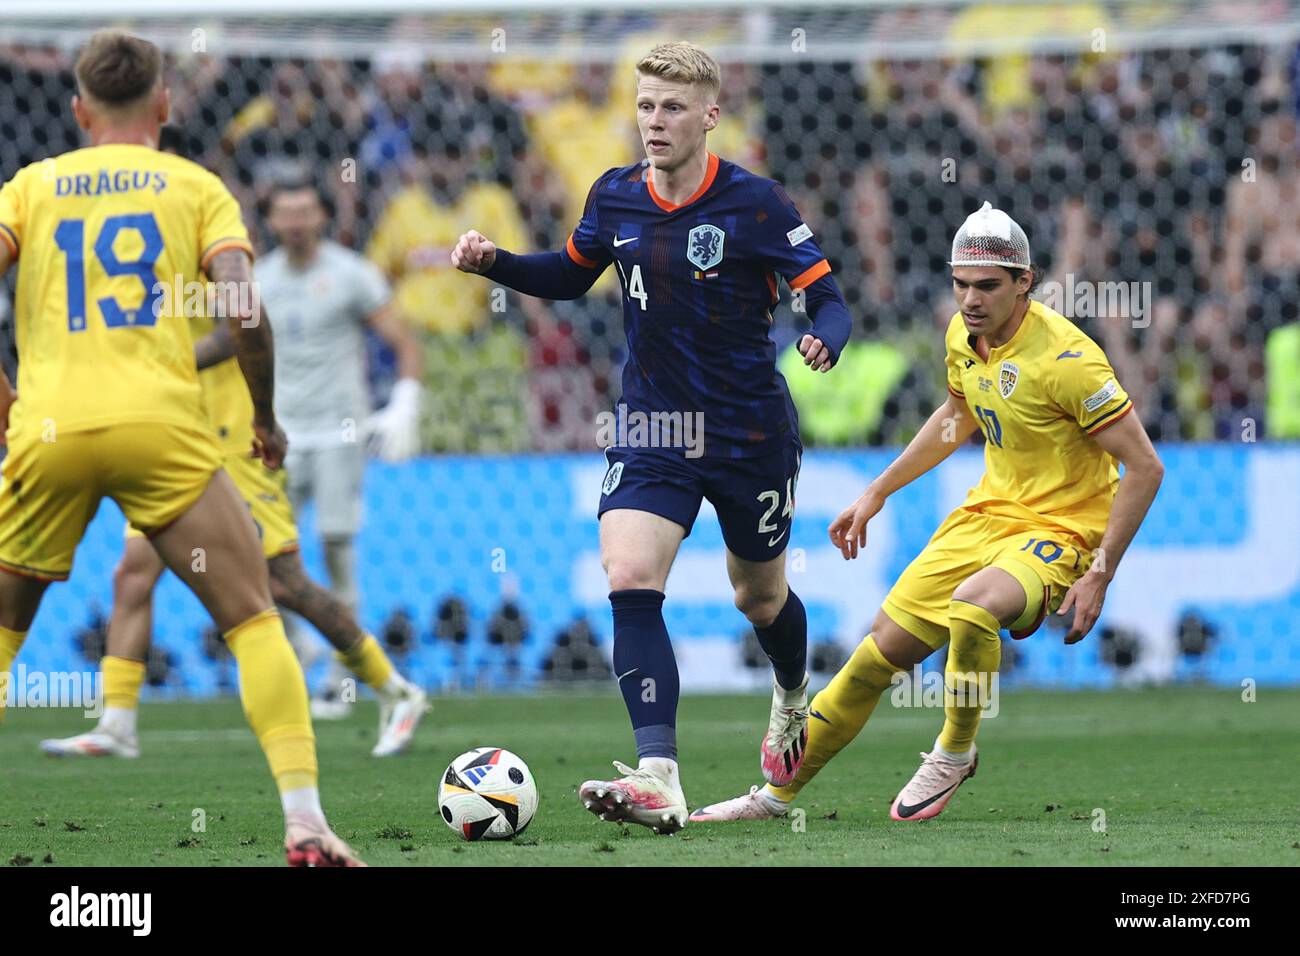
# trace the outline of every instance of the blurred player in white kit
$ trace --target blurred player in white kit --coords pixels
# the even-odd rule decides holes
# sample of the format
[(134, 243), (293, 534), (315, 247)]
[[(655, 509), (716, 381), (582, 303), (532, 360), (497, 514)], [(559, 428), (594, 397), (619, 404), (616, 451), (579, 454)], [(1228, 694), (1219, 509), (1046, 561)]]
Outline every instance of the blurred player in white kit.
[[(354, 541), (362, 520), (362, 481), (368, 444), (386, 462), (404, 461), (418, 452), (422, 357), (416, 338), (390, 308), (391, 292), (381, 271), (364, 257), (324, 237), (328, 218), (317, 188), (308, 177), (279, 183), (270, 194), (267, 222), (279, 245), (259, 261), (255, 269), (261, 297), (276, 318), (276, 409), (291, 443), (288, 457), (289, 493), (296, 513), (311, 499), (316, 505), (316, 527), (322, 539), (331, 588), (346, 605), (357, 608)], [(398, 376), (387, 405), (371, 415), (366, 375), (365, 326), (369, 326), (395, 353)], [(340, 690), (347, 671), (335, 660), (322, 692), (312, 699), (312, 714), (318, 719), (343, 717), (351, 702)], [(317, 658), (323, 646), (295, 630), (295, 642), (306, 669)]]

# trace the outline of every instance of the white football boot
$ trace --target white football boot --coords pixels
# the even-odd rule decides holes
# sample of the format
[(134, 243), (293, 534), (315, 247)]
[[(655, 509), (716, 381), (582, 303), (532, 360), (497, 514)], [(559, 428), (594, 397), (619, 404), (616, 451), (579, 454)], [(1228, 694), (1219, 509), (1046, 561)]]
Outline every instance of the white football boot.
[(796, 689), (786, 690), (774, 683), (773, 699), (769, 727), (761, 747), (761, 770), (766, 781), (776, 787), (787, 786), (793, 781), (805, 758), (808, 735), (807, 727), (809, 716), (807, 689), (809, 678), (806, 673), (803, 683)]
[(687, 820), (687, 807), (676, 769), (676, 763), (665, 758), (663, 762), (672, 768), (665, 772), (653, 764), (632, 768), (618, 761), (612, 763), (623, 777), (612, 781), (589, 780), (580, 785), (578, 795), (587, 809), (606, 821), (635, 823), (650, 828), (660, 835), (672, 834), (683, 828)]
[(431, 709), (426, 692), (409, 683), (406, 692), (400, 697), (387, 701), (381, 698), (380, 713), (380, 734), (378, 742), (372, 751), (372, 756), (381, 757), (401, 754), (408, 748), (418, 725), (424, 714)]
[(776, 819), (786, 816), (788, 812), (788, 804), (764, 792), (758, 785), (751, 787), (749, 793), (698, 809), (690, 815), (689, 821), (693, 823), (721, 822)]
[(137, 737), (133, 735), (129, 737), (116, 735), (98, 727), (92, 731), (71, 737), (41, 740), (40, 747), (47, 755), (60, 757), (71, 756), (111, 756), (131, 759), (138, 758), (140, 753)]
[(939, 752), (938, 746), (932, 753), (921, 753), (923, 763), (908, 783), (900, 792), (891, 806), (890, 815), (892, 819), (901, 821), (929, 819), (939, 815), (962, 782), (974, 776), (978, 765), (978, 754), (973, 743), (969, 760), (964, 762), (954, 761)]

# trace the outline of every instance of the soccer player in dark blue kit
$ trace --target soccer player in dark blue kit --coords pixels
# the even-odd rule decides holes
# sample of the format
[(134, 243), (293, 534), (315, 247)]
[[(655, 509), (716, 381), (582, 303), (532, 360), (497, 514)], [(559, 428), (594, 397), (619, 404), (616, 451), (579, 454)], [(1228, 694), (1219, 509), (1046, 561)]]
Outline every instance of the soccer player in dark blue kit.
[(723, 534), (736, 605), (751, 623), (775, 670), (772, 715), (761, 749), (761, 771), (775, 786), (792, 780), (802, 762), (808, 730), (805, 609), (786, 581), (784, 563), (801, 455), (797, 418), (769, 334), (780, 276), (802, 293), (814, 328), (798, 345), (810, 370), (829, 371), (850, 335), (851, 317), (808, 226), (781, 186), (707, 152), (705, 135), (718, 124), (719, 67), (712, 57), (689, 42), (656, 46), (637, 66), (637, 117), (646, 160), (604, 173), (591, 188), (582, 218), (563, 251), (513, 256), (473, 230), (461, 236), (452, 254), (453, 265), (529, 295), (552, 300), (578, 298), (614, 263), (622, 283), (628, 352), (618, 419), (634, 425), (610, 447), (599, 512), (602, 564), (608, 576), (614, 626), (613, 664), (633, 725), (639, 762), (636, 770), (615, 761), (621, 779), (586, 781), (578, 791), (585, 806), (605, 820), (634, 822), (668, 834), (684, 826), (688, 814), (678, 771), (675, 727), (680, 678), (662, 612), (665, 583), (681, 542), (689, 533), (704, 497), (714, 505)]

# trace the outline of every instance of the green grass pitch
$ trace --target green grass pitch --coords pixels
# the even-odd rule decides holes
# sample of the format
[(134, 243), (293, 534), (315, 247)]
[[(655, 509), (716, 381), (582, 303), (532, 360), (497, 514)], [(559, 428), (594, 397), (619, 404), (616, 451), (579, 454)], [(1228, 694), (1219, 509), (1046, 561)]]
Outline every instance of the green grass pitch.
[[(439, 698), (410, 753), (399, 759), (372, 759), (377, 708), (365, 702), (344, 722), (317, 724), (324, 804), (335, 828), (372, 865), (1059, 865), (1300, 865), (1300, 770), (1295, 729), (1300, 723), (1300, 691), (1262, 688), (1249, 704), (1233, 689), (1184, 688), (1097, 693), (1005, 692), (999, 715), (980, 728), (981, 767), (937, 820), (902, 825), (888, 819), (888, 805), (939, 731), (941, 712), (893, 707), (886, 696), (868, 727), (803, 793), (803, 819), (690, 827), (671, 838), (600, 822), (580, 807), (574, 792), (581, 780), (611, 773), (610, 759), (632, 760), (634, 752), (621, 701), (615, 695)], [(280, 814), (271, 779), (235, 700), (144, 705), (141, 714), (143, 756), (137, 760), (48, 758), (37, 751), (40, 738), (81, 732), (89, 726), (76, 710), (12, 710), (0, 726), (0, 865), (282, 865)], [(539, 783), (542, 804), (532, 826), (514, 843), (464, 843), (436, 816), (435, 789), (442, 770), (457, 753), (483, 744), (505, 746), (528, 760)], [(691, 696), (678, 710), (684, 783), (691, 808), (743, 792), (758, 780), (758, 741), (767, 720), (768, 699), (755, 696)]]

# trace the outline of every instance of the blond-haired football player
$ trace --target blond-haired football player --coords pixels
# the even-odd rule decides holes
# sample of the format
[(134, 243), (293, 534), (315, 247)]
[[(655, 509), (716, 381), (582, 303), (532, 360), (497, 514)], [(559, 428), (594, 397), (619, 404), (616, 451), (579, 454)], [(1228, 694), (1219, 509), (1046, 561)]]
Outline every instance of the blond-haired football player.
[(937, 466), (980, 427), (985, 435), (985, 475), (960, 507), (950, 514), (888, 594), (870, 632), (831, 683), (812, 700), (807, 759), (789, 787), (753, 787), (749, 794), (695, 811), (693, 822), (780, 817), (810, 779), (861, 730), (891, 679), (947, 644), (944, 728), (919, 769), (893, 802), (890, 815), (897, 820), (927, 819), (941, 812), (961, 782), (976, 770), (975, 733), (1000, 663), (1000, 629), (1020, 639), (1034, 632), (1049, 612), (1075, 615), (1064, 642), (1080, 641), (1096, 622), (1110, 581), (1159, 488), (1164, 469), (1101, 349), (1066, 318), (1030, 298), (1033, 276), (1026, 234), (1008, 215), (986, 203), (957, 231), (951, 254), (953, 288), (958, 307), (946, 334), (948, 398), (901, 454), (828, 528), (833, 543), (851, 560), (866, 546), (866, 525), (894, 492)]
[(93, 145), (25, 167), (0, 191), (0, 276), (17, 261), (16, 330), (20, 363), (16, 398), (7, 379), (0, 375), (0, 418), (8, 423), (0, 502), (0, 673), (9, 671), (50, 582), (67, 579), (76, 547), (103, 497), (111, 497), (212, 615), (238, 663), (243, 708), (271, 766), (285, 814), (287, 859), (291, 865), (360, 865), (349, 848), (329, 829), (320, 805), (316, 754), (303, 677), (273, 605), (256, 529), (233, 483), (221, 466), (222, 454), (204, 411), (188, 320), (168, 307), (164, 292), (173, 284), (200, 285), (204, 272), (221, 289), (217, 314), (225, 315), (253, 402), (256, 446), (267, 466), (279, 467), (287, 445), (273, 414), (273, 352), (270, 326), (242, 294), (251, 289), (251, 247), (235, 201), (218, 179), (191, 162), (158, 151), (159, 130), (170, 108), (159, 49), (150, 42), (104, 30), (90, 38), (76, 60), (77, 93), (71, 107)]
[[(759, 746), (760, 770), (772, 785), (789, 785), (804, 758), (808, 723), (806, 610), (786, 578), (785, 563), (802, 450), (797, 417), (769, 335), (781, 279), (802, 293), (813, 328), (798, 343), (808, 369), (824, 373), (833, 368), (850, 335), (852, 319), (813, 232), (781, 185), (709, 152), (706, 137), (719, 121), (720, 66), (710, 54), (688, 42), (659, 44), (637, 63), (635, 110), (645, 158), (602, 175), (591, 188), (582, 217), (562, 252), (514, 255), (473, 230), (461, 237), (451, 255), (455, 266), (541, 299), (578, 298), (612, 265), (622, 280), (628, 351), (619, 406), (654, 423), (648, 436), (635, 428), (610, 444), (599, 509), (601, 559), (610, 586), (614, 667), (632, 726), (639, 761), (635, 769), (615, 760), (620, 778), (587, 780), (578, 789), (584, 807), (608, 822), (631, 821), (667, 834), (683, 827), (688, 811), (679, 773), (676, 728), (680, 676), (663, 613), (666, 583), (682, 541), (691, 531), (703, 500), (713, 503), (726, 548), (726, 563), (737, 609), (747, 618), (773, 667), (773, 694), (768, 727)], [(670, 423), (692, 424), (693, 438)]]

